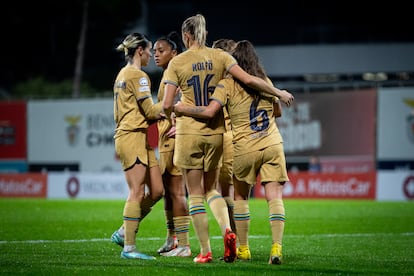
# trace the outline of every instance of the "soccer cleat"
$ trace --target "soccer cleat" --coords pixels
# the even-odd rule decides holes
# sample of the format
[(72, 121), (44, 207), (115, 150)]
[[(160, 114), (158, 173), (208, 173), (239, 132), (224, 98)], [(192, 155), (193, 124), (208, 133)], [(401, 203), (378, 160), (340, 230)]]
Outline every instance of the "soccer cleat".
[(188, 246), (179, 246), (167, 252), (164, 252), (160, 253), (160, 255), (168, 257), (190, 257), (192, 253), (190, 247)]
[(234, 262), (235, 259), (237, 255), (236, 252), (236, 234), (232, 231), (230, 229), (226, 229), (226, 232), (224, 238), (224, 247), (225, 245), (224, 254), (224, 258), (223, 258), (225, 262)]
[(241, 260), (250, 260), (251, 258), (251, 253), (248, 245), (240, 245), (237, 249), (237, 258)]
[(192, 260), (196, 263), (208, 263), (212, 262), (212, 254), (213, 253), (209, 252), (207, 254), (203, 256), (200, 252), (199, 255)]
[(117, 230), (112, 234), (111, 239), (111, 241), (116, 244), (122, 247), (124, 247), (124, 238), (120, 235), (118, 231)]
[(280, 265), (282, 261), (282, 246), (279, 244), (278, 243), (274, 243), (272, 246), (270, 255), (269, 264), (276, 264)]
[(177, 248), (178, 244), (178, 240), (177, 240), (176, 236), (169, 236), (165, 242), (162, 247), (160, 247), (157, 251), (159, 254), (171, 251), (173, 249)]
[(121, 254), (121, 258), (128, 259), (134, 259), (151, 260), (155, 260), (156, 258), (152, 256), (148, 255), (145, 254), (137, 251), (126, 252), (122, 251)]

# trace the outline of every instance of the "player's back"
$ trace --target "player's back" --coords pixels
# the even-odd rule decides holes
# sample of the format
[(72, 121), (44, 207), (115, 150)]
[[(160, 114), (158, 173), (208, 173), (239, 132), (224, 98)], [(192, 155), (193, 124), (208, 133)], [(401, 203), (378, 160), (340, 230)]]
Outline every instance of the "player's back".
[(234, 79), (226, 79), (221, 81), (215, 92), (214, 97), (218, 96), (217, 92), (222, 95), (220, 100), (225, 100), (224, 96), (228, 98), (226, 106), (227, 106), (231, 121), (233, 135), (234, 153), (235, 156), (262, 149), (275, 144), (282, 142), (282, 138), (276, 125), (273, 113), (273, 97), (269, 98), (262, 96), (256, 103), (253, 97), (246, 92)]
[[(229, 54), (220, 49), (215, 49), (207, 47), (202, 47), (195, 49), (190, 49), (173, 58), (170, 63), (165, 78), (165, 82), (177, 85), (182, 90), (181, 100), (183, 103), (193, 106), (208, 106), (210, 97), (214, 90), (217, 84), (222, 78), (225, 72), (238, 62)], [(176, 134), (210, 134), (221, 133), (225, 132), (223, 114), (221, 110), (220, 114), (209, 120), (202, 120), (184, 116), (177, 117)]]

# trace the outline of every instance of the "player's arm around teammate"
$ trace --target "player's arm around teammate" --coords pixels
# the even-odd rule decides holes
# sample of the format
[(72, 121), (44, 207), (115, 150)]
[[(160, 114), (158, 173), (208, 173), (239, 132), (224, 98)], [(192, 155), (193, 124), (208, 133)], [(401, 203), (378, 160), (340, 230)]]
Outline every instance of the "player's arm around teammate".
[[(224, 104), (228, 109), (232, 125), (234, 148), (233, 172), (234, 174), (235, 202), (234, 214), (239, 244), (237, 251), (237, 258), (248, 261), (251, 257), (248, 240), (248, 233), (250, 226), (250, 215), (248, 203), (251, 189), (256, 183), (258, 172), (261, 177), (261, 183), (264, 187), (269, 209), (269, 221), (273, 239), (269, 260), (269, 264), (281, 264), (282, 256), (282, 240), (284, 231), (285, 211), (282, 197), (283, 185), (288, 179), (282, 138), (276, 124), (273, 98), (264, 97), (262, 93), (252, 90), (233, 79), (223, 79), (217, 86), (208, 106), (194, 107), (179, 103), (175, 105), (175, 111), (177, 115), (190, 114), (199, 118), (211, 118)], [(234, 52), (236, 58), (247, 72), (256, 74), (266, 80), (267, 78), (261, 66), (255, 62), (257, 56), (251, 43), (247, 41), (240, 41)]]
[[(208, 219), (205, 205), (206, 201), (219, 225), (225, 246), (224, 259), (228, 263), (234, 261), (236, 254), (236, 235), (232, 230), (225, 200), (217, 190), (217, 186), (223, 150), (224, 117), (218, 116), (212, 120), (196, 120), (191, 117), (177, 117), (176, 126), (176, 146), (174, 156), (174, 162), (182, 171), (186, 181), (189, 198), (189, 211), (200, 246), (200, 253), (194, 258), (194, 262), (201, 263), (211, 262), (213, 260), (208, 231)], [(205, 44), (207, 31), (204, 18), (201, 14), (185, 19), (182, 25), (182, 38), (187, 50), (170, 61), (165, 77), (165, 93), (163, 101), (163, 108), (168, 117), (172, 112), (176, 87), (180, 88), (182, 92), (181, 101), (199, 106), (207, 103), (212, 89), (223, 76), (227, 69), (236, 64), (236, 60), (222, 50), (209, 48)]]

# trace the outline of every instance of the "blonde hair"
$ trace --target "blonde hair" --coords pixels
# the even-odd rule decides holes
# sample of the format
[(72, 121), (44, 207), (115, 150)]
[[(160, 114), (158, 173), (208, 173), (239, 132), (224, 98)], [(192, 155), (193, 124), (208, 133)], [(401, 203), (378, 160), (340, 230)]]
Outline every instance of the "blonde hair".
[(206, 22), (204, 16), (200, 14), (196, 14), (195, 16), (192, 16), (188, 18), (183, 22), (181, 30), (190, 34), (193, 38), (193, 40), (197, 42), (200, 46), (204, 46), (206, 43), (207, 32), (206, 27)]
[(124, 52), (125, 58), (132, 58), (134, 54), (136, 49), (141, 46), (141, 47), (145, 48), (149, 45), (149, 41), (147, 37), (143, 34), (138, 33), (134, 33), (127, 35), (127, 36), (116, 48), (117, 51)]

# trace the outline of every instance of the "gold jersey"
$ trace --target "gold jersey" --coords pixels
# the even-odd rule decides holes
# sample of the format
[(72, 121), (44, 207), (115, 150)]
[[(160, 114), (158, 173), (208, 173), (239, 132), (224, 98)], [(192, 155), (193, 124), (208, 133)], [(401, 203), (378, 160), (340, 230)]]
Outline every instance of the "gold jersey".
[(143, 71), (131, 65), (127, 65), (121, 69), (116, 78), (114, 86), (114, 119), (116, 124), (115, 137), (129, 131), (135, 131), (138, 129), (147, 129), (149, 125), (148, 119), (145, 117), (151, 112), (143, 110), (139, 105), (138, 102), (146, 100), (151, 102), (145, 106), (153, 108), (153, 101), (151, 95), (151, 83), (147, 74)]
[[(159, 133), (158, 144), (158, 148), (159, 152), (165, 152), (172, 151), (174, 150), (175, 138), (171, 138), (166, 135), (166, 133), (170, 130), (172, 126), (170, 122), (170, 120), (165, 119), (161, 119), (157, 121), (158, 133)], [(166, 71), (163, 71), (163, 76), (161, 80), (157, 96), (158, 102), (162, 102), (164, 95), (164, 87), (165, 89), (164, 76)]]
[(278, 129), (273, 112), (273, 105), (274, 97), (262, 97), (256, 107), (253, 97), (248, 94), (237, 82), (230, 78), (227, 78), (220, 81), (216, 88), (214, 93), (210, 99), (216, 100), (227, 107), (231, 122), (231, 127), (233, 135), (234, 156), (237, 156), (267, 148), (268, 146), (278, 144), (283, 142), (282, 137)]
[[(222, 50), (208, 47), (202, 47), (195, 49), (189, 49), (177, 56), (173, 58), (170, 62), (164, 78), (165, 83), (169, 83), (181, 88), (182, 93), (181, 98), (182, 103), (193, 106), (208, 106), (210, 97), (218, 83), (229, 69), (237, 63), (235, 59), (228, 53)], [(186, 134), (207, 135), (224, 133), (225, 131), (223, 111), (219, 111), (221, 112), (211, 119), (201, 119), (185, 116), (180, 116), (176, 118), (176, 134)]]

